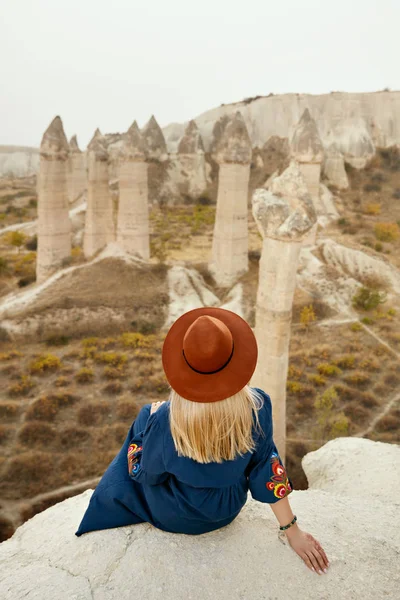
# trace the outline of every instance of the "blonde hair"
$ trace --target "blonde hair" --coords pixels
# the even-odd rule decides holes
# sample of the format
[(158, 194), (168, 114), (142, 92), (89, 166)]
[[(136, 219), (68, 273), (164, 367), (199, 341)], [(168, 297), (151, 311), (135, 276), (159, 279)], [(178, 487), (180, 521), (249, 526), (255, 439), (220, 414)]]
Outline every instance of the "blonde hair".
[(221, 462), (234, 459), (239, 455), (254, 451), (255, 445), (252, 433), (253, 426), (260, 428), (258, 412), (262, 405), (262, 400), (250, 386), (245, 386), (242, 390), (230, 397), (221, 401), (203, 403), (188, 401), (172, 390), (170, 396), (170, 427), (174, 444), (179, 456), (189, 457), (200, 463)]

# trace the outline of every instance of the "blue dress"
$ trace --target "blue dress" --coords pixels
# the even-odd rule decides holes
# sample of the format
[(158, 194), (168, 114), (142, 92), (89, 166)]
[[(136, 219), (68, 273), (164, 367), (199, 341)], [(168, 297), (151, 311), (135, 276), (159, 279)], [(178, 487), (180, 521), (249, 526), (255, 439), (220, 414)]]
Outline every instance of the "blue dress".
[(150, 416), (150, 404), (144, 405), (133, 424), (120, 451), (109, 466), (95, 490), (76, 534), (78, 536), (91, 531), (147, 522), (162, 530), (175, 533), (202, 534), (222, 527), (233, 521), (244, 506), (249, 491), (254, 499), (264, 503), (273, 503), (293, 492), (293, 485), (285, 470), (273, 440), (272, 409), (270, 397), (260, 389), (253, 388), (264, 401), (258, 415), (262, 432), (253, 430), (256, 449), (232, 460), (219, 463), (202, 464), (192, 459), (178, 456), (169, 427), (169, 401), (161, 405), (157, 411)]

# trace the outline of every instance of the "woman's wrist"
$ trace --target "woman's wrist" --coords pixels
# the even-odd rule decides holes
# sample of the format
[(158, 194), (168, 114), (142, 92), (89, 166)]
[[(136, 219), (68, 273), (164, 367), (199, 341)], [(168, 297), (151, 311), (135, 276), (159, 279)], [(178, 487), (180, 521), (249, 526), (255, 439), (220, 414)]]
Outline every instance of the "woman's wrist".
[(300, 529), (297, 523), (294, 523), (294, 524), (284, 531), (284, 532), (288, 538), (295, 536), (300, 530)]

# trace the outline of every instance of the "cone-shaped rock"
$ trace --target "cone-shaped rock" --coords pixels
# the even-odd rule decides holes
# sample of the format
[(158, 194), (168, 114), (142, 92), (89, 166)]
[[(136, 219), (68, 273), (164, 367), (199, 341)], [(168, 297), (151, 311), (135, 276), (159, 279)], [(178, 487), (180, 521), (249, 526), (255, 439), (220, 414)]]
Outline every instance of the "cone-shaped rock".
[(114, 239), (112, 198), (109, 188), (109, 177), (108, 154), (106, 140), (97, 129), (87, 148), (88, 164), (88, 182), (87, 205), (84, 236), (84, 253), (86, 257), (91, 257), (99, 250), (103, 248), (106, 244)]
[(308, 109), (305, 109), (294, 131), (291, 142), (292, 154), (295, 159), (299, 162), (312, 163), (321, 163), (323, 159), (323, 147), (315, 120), (312, 117)]
[(230, 118), (223, 129), (219, 142), (216, 147), (216, 159), (218, 163), (231, 163), (247, 165), (250, 164), (252, 156), (252, 146), (245, 122), (239, 110), (234, 116)]
[(145, 142), (149, 154), (149, 158), (154, 159), (161, 160), (165, 160), (167, 156), (167, 148), (165, 140), (163, 133), (154, 116), (152, 116), (147, 124), (143, 128), (141, 132)]
[(74, 152), (80, 153), (81, 151), (78, 144), (77, 137), (76, 135), (73, 135), (70, 140), (69, 144), (70, 152)]
[[(321, 165), (323, 158), (323, 148), (317, 126), (308, 109), (305, 109), (294, 131), (291, 142), (291, 149), (292, 157), (299, 163), (302, 174), (312, 198), (318, 215), (325, 215), (325, 211), (321, 201), (320, 194)], [(305, 243), (315, 244), (317, 228), (316, 224)]]
[(256, 334), (258, 345), (258, 360), (252, 383), (263, 389), (268, 389), (273, 405), (275, 441), (283, 462), (285, 462), (286, 422), (286, 381), (288, 365), (291, 316), (298, 261), (303, 240), (316, 221), (316, 214), (305, 182), (297, 164), (293, 162), (280, 176), (273, 180), (270, 190), (256, 189), (253, 195), (253, 215), (263, 239), (263, 245), (259, 268), (259, 279), (256, 308)]
[(216, 215), (214, 230), (210, 269), (218, 285), (229, 286), (242, 274), (248, 270), (248, 191), (252, 150), (251, 142), (243, 119), (240, 113), (236, 113), (226, 124), (216, 149), (216, 158), (219, 165), (218, 191)]
[(40, 168), (38, 186), (38, 241), (37, 264), (37, 281), (42, 281), (60, 267), (65, 259), (69, 258), (71, 254), (71, 227), (69, 217), (68, 186), (68, 162), (69, 146), (60, 117), (56, 117), (43, 135), (40, 151)]
[(42, 156), (49, 155), (60, 155), (56, 158), (60, 158), (64, 159), (64, 155), (69, 153), (69, 146), (60, 116), (56, 116), (51, 123), (43, 135), (40, 148), (40, 153)]
[(85, 154), (80, 150), (76, 134), (70, 138), (69, 147), (70, 149), (69, 160), (68, 188), (69, 192), (69, 202), (73, 203), (80, 199), (86, 191), (87, 187), (86, 158)]
[(123, 140), (119, 150), (118, 168), (119, 172), (119, 202), (117, 232), (117, 241), (126, 252), (137, 255), (146, 260), (150, 257), (149, 232), (148, 183), (146, 156), (146, 143), (137, 127), (133, 127), (123, 136)]
[(181, 139), (178, 146), (178, 154), (195, 154), (200, 152), (204, 152), (204, 147), (202, 138), (199, 130), (194, 120), (191, 120), (187, 126), (184, 135)]

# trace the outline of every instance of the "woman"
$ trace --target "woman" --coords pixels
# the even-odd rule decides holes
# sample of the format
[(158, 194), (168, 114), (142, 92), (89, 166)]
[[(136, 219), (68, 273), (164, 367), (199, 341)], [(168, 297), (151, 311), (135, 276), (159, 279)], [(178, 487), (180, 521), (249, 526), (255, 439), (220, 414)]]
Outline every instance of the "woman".
[(119, 453), (110, 465), (92, 496), (87, 510), (77, 532), (77, 536), (90, 531), (144, 522), (148, 522), (165, 531), (197, 535), (226, 526), (236, 518), (246, 502), (249, 490), (254, 499), (270, 505), (291, 546), (310, 569), (320, 574), (326, 573), (329, 563), (323, 548), (313, 536), (301, 530), (291, 509), (288, 498), (293, 488), (273, 440), (272, 404), (269, 396), (262, 390), (248, 386), (257, 362), (257, 346), (254, 334), (248, 324), (233, 312), (218, 308), (202, 308), (190, 311), (179, 318), (171, 327), (164, 341), (162, 356), (164, 371), (172, 390), (168, 401), (145, 405), (132, 425)]

